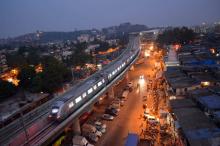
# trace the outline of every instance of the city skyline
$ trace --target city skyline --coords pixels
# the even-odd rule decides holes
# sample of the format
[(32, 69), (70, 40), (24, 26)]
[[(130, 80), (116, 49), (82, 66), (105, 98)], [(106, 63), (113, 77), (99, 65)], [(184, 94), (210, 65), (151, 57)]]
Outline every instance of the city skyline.
[(28, 33), (35, 32), (36, 30), (49, 31), (70, 31), (95, 28), (99, 29), (105, 27), (116, 25), (126, 22), (130, 22), (133, 24), (143, 24), (150, 27), (173, 26), (190, 26), (203, 23), (202, 22), (212, 23), (220, 20), (220, 11), (218, 8), (220, 1), (216, 0), (211, 1), (201, 0), (189, 1), (191, 0), (180, 1), (168, 0), (165, 2), (161, 0), (156, 1), (152, 0), (147, 1), (141, 0), (138, 2), (130, 0), (119, 0), (121, 1), (113, 0), (109, 1), (97, 0), (90, 1), (80, 0), (73, 1), (69, 0), (62, 1), (56, 0), (41, 1), (43, 0), (36, 1), (24, 0), (15, 2), (9, 1), (2, 1), (0, 5), (0, 38), (12, 37)]

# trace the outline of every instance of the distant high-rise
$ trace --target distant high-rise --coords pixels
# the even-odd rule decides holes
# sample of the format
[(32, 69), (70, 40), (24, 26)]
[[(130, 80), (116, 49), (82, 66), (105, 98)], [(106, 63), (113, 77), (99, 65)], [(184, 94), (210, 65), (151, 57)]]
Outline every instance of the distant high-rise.
[(4, 73), (8, 68), (7, 63), (6, 57), (4, 53), (0, 52), (0, 74)]

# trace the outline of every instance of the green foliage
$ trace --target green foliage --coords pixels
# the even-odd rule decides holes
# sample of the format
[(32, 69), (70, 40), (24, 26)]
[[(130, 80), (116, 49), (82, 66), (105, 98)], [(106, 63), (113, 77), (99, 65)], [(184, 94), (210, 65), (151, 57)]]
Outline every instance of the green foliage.
[(16, 93), (16, 87), (12, 84), (6, 81), (4, 81), (0, 79), (0, 100), (1, 100), (7, 97), (11, 96)]
[(32, 47), (20, 47), (17, 53), (13, 54), (8, 54), (6, 55), (7, 59), (7, 64), (11, 67), (17, 67), (21, 68), (28, 65), (35, 65), (39, 64), (40, 60), (40, 58), (38, 48)]
[(73, 66), (82, 66), (86, 63), (90, 62), (92, 60), (92, 56), (89, 54), (85, 53), (85, 48), (86, 50), (87, 44), (85, 43), (80, 43), (76, 45), (76, 49), (77, 48), (74, 52), (69, 59), (67, 59), (66, 63), (68, 64), (66, 65)]
[(33, 92), (41, 92), (42, 91), (43, 83), (42, 73), (40, 73), (36, 74), (36, 75), (32, 80), (30, 87), (30, 91)]
[(19, 72), (18, 78), (20, 81), (19, 86), (25, 89), (28, 89), (30, 86), (32, 82), (32, 81), (36, 74), (35, 72), (35, 68), (31, 66), (25, 66), (20, 69), (20, 74)]
[(27, 66), (28, 65), (26, 60), (24, 56), (17, 54), (8, 54), (6, 55), (8, 67), (9, 66), (13, 68), (17, 67), (22, 68), (20, 67)]
[(48, 58), (44, 58), (42, 62), (43, 66), (43, 70), (41, 78), (42, 80), (42, 90), (47, 92), (51, 93), (55, 90), (59, 88), (62, 84), (64, 82), (70, 79), (71, 77), (71, 72), (67, 69), (65, 65), (54, 58), (52, 57), (46, 57)]
[(96, 52), (103, 51), (107, 51), (110, 47), (108, 43), (106, 42), (101, 42), (99, 47), (95, 49)]
[(160, 33), (157, 39), (157, 42), (161, 45), (166, 45), (178, 43), (181, 44), (186, 44), (193, 40), (195, 36), (194, 32), (193, 31), (193, 30), (186, 28), (188, 27), (177, 28), (179, 27), (175, 28), (174, 28), (170, 30), (165, 30), (161, 35)]

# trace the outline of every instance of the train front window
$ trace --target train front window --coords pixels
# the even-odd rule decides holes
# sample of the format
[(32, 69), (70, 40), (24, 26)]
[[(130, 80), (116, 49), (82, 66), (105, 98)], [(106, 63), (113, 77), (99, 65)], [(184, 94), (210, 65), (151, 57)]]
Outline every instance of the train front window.
[(53, 107), (51, 112), (53, 113), (51, 114), (55, 114), (58, 113), (59, 110), (58, 107)]

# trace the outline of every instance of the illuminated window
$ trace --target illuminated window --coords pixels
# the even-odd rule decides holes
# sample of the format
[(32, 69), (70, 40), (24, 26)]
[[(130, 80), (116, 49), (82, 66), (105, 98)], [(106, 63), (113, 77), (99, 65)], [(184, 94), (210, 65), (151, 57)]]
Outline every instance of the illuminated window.
[(94, 84), (93, 89), (96, 90), (97, 88), (96, 84), (95, 86)]
[(110, 73), (108, 77), (109, 78), (111, 78), (112, 74)]
[(101, 80), (99, 83), (98, 81), (98, 87), (102, 85), (102, 84)]
[(75, 101), (77, 103), (81, 101), (82, 100), (81, 96), (80, 96), (76, 98)]
[(105, 81), (103, 78), (102, 82), (104, 83)]
[(88, 95), (89, 94), (93, 92), (93, 89), (91, 87), (88, 91)]
[(69, 103), (69, 108), (72, 108), (74, 105), (74, 103), (72, 102)]
[(82, 95), (83, 99), (84, 98), (86, 97), (86, 93), (85, 91)]

